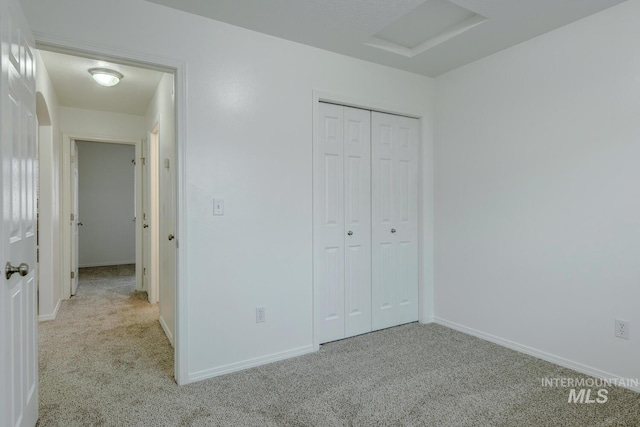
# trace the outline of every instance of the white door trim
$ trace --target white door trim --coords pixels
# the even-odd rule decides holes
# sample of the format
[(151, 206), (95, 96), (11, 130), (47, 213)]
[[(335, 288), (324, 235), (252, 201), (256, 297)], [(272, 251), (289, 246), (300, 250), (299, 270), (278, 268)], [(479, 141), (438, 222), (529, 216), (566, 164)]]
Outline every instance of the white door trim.
[[(333, 103), (344, 106), (415, 118), (420, 121), (421, 135), (421, 142), (419, 146), (418, 177), (419, 181), (418, 188), (418, 213), (420, 220), (418, 226), (418, 281), (419, 293), (418, 297), (419, 303), (420, 322), (427, 323), (430, 319), (425, 318), (424, 296), (427, 292), (423, 278), (423, 258), (424, 254), (423, 215), (422, 200), (423, 196), (423, 175), (422, 158), (425, 141), (423, 137), (425, 124), (423, 118), (423, 112), (396, 105), (391, 105), (384, 101), (368, 100), (320, 90), (312, 90), (312, 144), (317, 144), (316, 130), (319, 113), (319, 102)], [(319, 288), (314, 282), (312, 291), (313, 299), (313, 309), (312, 313), (313, 319), (313, 347), (315, 351), (319, 350), (320, 344), (320, 302), (321, 294)], [(313, 181), (311, 189), (313, 195)]]
[(62, 38), (39, 32), (35, 32), (36, 47), (78, 55), (83, 54), (91, 56), (99, 55), (136, 66), (145, 66), (174, 73), (175, 90), (174, 99), (175, 104), (176, 146), (176, 216), (176, 235), (181, 244), (177, 250), (176, 270), (175, 321), (175, 358), (174, 369), (176, 382), (181, 385), (189, 383), (187, 360), (188, 327), (187, 322), (187, 286), (188, 280), (186, 268), (180, 268), (187, 265), (186, 223), (182, 219), (186, 217), (185, 201), (186, 189), (186, 170), (185, 166), (186, 152), (186, 126), (187, 64), (183, 61), (176, 59), (151, 55), (143, 52), (109, 48), (102, 45), (91, 44), (79, 39)]

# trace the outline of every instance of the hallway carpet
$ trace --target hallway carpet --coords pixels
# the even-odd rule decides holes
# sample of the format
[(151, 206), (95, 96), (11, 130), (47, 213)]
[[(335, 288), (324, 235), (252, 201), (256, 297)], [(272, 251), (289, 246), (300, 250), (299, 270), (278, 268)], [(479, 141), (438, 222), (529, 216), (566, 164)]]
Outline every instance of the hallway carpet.
[[(78, 296), (63, 302), (57, 320), (40, 323), (40, 426), (402, 426), (640, 426), (640, 395), (621, 388), (606, 386), (607, 403), (567, 403), (571, 387), (543, 386), (542, 378), (586, 378), (580, 374), (438, 325), (409, 324), (324, 345), (316, 353), (180, 387), (173, 381), (173, 350), (159, 325), (157, 307), (146, 303), (146, 294), (135, 292), (132, 266), (82, 269)], [(597, 398), (600, 387), (593, 387), (591, 399)]]

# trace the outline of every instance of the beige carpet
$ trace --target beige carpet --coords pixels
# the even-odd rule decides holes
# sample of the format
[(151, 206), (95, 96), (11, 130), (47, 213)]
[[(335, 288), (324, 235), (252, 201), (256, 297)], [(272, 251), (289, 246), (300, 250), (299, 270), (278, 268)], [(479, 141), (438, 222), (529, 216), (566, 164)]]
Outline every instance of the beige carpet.
[(449, 426), (640, 426), (640, 395), (622, 388), (608, 387), (608, 402), (586, 404), (568, 403), (569, 388), (542, 387), (541, 378), (585, 378), (580, 374), (437, 325), (411, 324), (324, 345), (317, 353), (180, 387), (173, 380), (173, 351), (159, 326), (157, 308), (146, 303), (146, 294), (134, 292), (132, 266), (82, 269), (78, 296), (63, 303), (57, 320), (40, 324), (40, 426)]

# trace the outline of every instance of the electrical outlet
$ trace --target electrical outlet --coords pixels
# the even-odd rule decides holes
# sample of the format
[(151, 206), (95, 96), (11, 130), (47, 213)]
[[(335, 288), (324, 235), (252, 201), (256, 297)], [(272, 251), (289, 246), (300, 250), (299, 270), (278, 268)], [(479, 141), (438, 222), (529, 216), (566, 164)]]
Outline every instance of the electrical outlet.
[(619, 338), (628, 339), (629, 339), (630, 335), (630, 322), (625, 320), (615, 319), (615, 336)]
[(264, 307), (256, 307), (256, 323), (262, 323), (266, 322), (266, 308)]

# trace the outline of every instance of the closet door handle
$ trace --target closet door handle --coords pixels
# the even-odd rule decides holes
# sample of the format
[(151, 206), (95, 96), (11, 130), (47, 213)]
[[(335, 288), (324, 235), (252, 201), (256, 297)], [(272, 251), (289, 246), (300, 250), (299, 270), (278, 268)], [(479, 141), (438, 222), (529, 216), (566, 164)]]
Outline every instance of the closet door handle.
[(390, 231), (392, 232), (390, 233), (396, 233), (396, 229), (394, 228), (393, 227)]
[(353, 235), (353, 231), (349, 230), (347, 233), (348, 236), (352, 236)]

